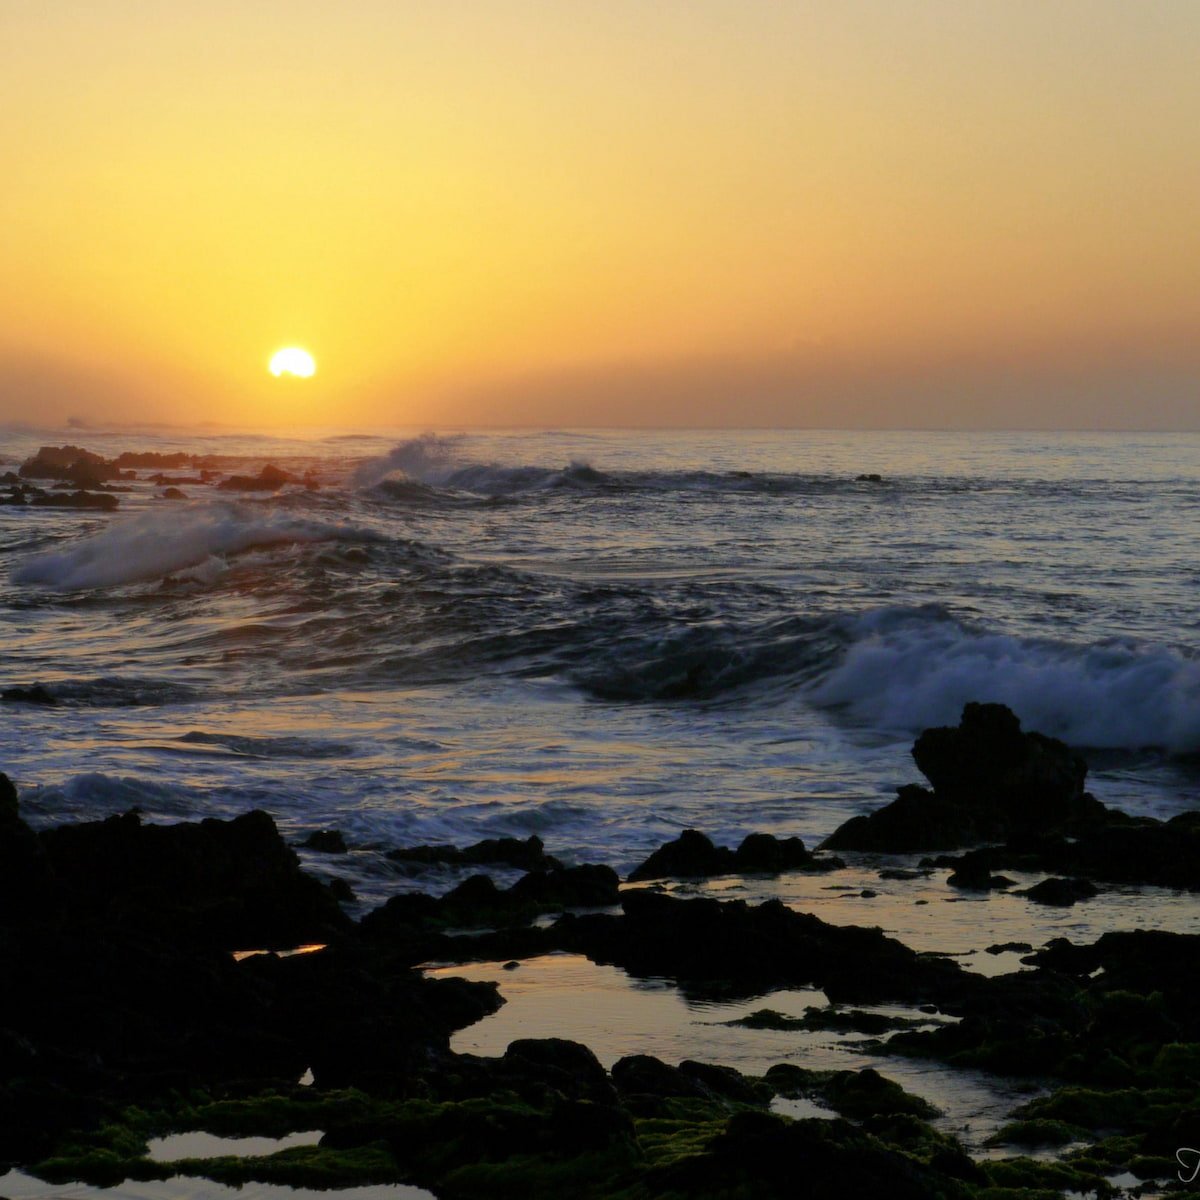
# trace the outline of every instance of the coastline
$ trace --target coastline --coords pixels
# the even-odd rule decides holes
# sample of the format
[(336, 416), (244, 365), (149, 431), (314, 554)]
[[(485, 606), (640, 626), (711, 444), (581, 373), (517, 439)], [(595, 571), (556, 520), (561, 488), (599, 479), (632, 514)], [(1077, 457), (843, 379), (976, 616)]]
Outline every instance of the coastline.
[[(1200, 1037), (1189, 985), (1200, 962), (1200, 936), (1162, 928), (1066, 939), (1061, 916), (1120, 893), (1179, 900), (1182, 929), (1197, 877), (1163, 878), (1175, 860), (1187, 870), (1200, 822), (1195, 813), (1163, 823), (1128, 818), (1082, 791), (1086, 767), (1060, 743), (1021, 731), (995, 706), (975, 706), (958, 727), (922, 734), (914, 753), (933, 790), (906, 788), (890, 810), (851, 820), (815, 854), (794, 839), (750, 838), (734, 854), (691, 832), (664, 846), (623, 884), (609, 867), (556, 863), (534, 839), (400, 850), (406, 862), (479, 869), (443, 896), (402, 891), (358, 922), (344, 915), (345, 892), (307, 875), (266, 814), (172, 826), (145, 825), (135, 814), (35, 832), (20, 819), (16, 789), (2, 780), (3, 944), (15, 977), (28, 982), (3, 998), (3, 1158), (37, 1180), (108, 1185), (175, 1177), (326, 1188), (413, 1185), (447, 1198), (574, 1191), (587, 1196), (791, 1195), (802, 1162), (811, 1195), (990, 1197), (1116, 1192), (1114, 1183), (1174, 1179), (1176, 1149), (1191, 1146)], [(916, 929), (927, 910), (973, 910), (980, 935), (1005, 904), (1042, 937), (915, 950), (870, 924), (873, 913), (902, 911)], [(246, 1138), (320, 1131), (321, 1138), (264, 1155), (154, 1160), (147, 1140), (197, 1129)], [(950, 1086), (956, 1075), (1007, 1097), (983, 1128), (966, 1132)], [(914, 856), (915, 807), (952, 808), (970, 820)], [(1077, 888), (1039, 897), (1030, 881), (1056, 862), (1072, 866)], [(609, 1004), (589, 1016), (579, 997), (602, 986)], [(656, 1031), (646, 1001), (681, 1008)], [(309, 850), (335, 857), (346, 849), (332, 833)], [(820, 888), (829, 921), (801, 910)], [(490, 867), (519, 873), (507, 888), (491, 881)], [(537, 1029), (551, 1011), (583, 1019)], [(499, 1019), (510, 979), (512, 1022)], [(1161, 858), (1163, 838), (1180, 849), (1174, 861)]]

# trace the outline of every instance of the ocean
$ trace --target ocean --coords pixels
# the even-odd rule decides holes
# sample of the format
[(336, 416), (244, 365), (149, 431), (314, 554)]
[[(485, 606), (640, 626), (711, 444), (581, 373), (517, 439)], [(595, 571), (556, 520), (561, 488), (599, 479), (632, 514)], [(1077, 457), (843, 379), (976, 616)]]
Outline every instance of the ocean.
[(1200, 509), (1200, 435), (789, 431), (584, 431), (349, 434), (305, 439), (77, 429), (66, 433), (8, 429), (0, 440), (0, 474), (45, 445), (70, 441), (108, 456), (130, 449), (195, 453), (222, 475), (255, 473), (267, 462), (320, 482), (263, 495), (182, 483), (187, 499), (166, 501), (142, 469), (114, 513), (0, 506), (1, 688), (45, 687), (58, 704), (5, 703), (0, 731), (0, 765), (21, 787), (23, 813), (38, 825), (140, 808), (151, 821), (269, 811), (291, 841), (317, 829), (340, 829), (353, 853), (318, 867), (347, 877), (365, 905), (412, 885), (383, 854), (398, 845), (538, 834), (559, 857), (628, 867), (688, 826), (729, 845), (755, 830), (819, 841), (850, 816), (885, 803), (897, 785), (920, 780), (908, 750), (921, 728), (955, 722), (966, 700), (1003, 701), (1025, 724), (1084, 749), (1091, 788), (1107, 804), (1159, 817), (1197, 806), (1200, 744), (1196, 524)]

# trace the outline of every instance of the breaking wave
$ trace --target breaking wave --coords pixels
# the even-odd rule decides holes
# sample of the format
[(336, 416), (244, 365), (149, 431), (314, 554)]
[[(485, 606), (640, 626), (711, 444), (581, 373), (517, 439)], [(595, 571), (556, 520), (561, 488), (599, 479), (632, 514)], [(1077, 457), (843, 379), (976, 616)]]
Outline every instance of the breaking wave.
[(836, 712), (853, 723), (908, 736), (934, 725), (956, 724), (965, 702), (996, 701), (1013, 708), (1025, 725), (1081, 747), (1130, 750), (1161, 748), (1178, 754), (1200, 751), (1200, 662), (1168, 647), (1113, 640), (1091, 645), (1019, 637), (969, 626), (936, 605), (916, 608), (886, 607), (855, 616), (840, 615), (822, 619), (789, 618), (750, 626), (723, 624), (701, 625), (620, 645), (602, 665), (577, 672), (576, 681), (596, 699), (636, 702), (713, 699), (736, 690), (742, 700), (754, 689), (774, 696), (781, 686), (797, 691), (807, 704)]
[(187, 569), (203, 568), (250, 549), (345, 539), (367, 540), (370, 535), (347, 524), (312, 520), (260, 505), (222, 503), (170, 511), (152, 510), (114, 522), (99, 532), (70, 543), (66, 548), (34, 555), (12, 573), (15, 583), (37, 584), (60, 590), (104, 588), (159, 579)]
[(1157, 746), (1178, 754), (1200, 750), (1200, 662), (1174, 649), (1121, 638), (1088, 645), (1021, 637), (969, 627), (944, 614), (936, 619), (899, 620), (887, 609), (855, 621), (847, 650), (810, 692), (815, 704), (842, 708), (856, 720), (878, 728), (917, 732), (928, 726), (955, 723), (963, 705), (970, 700), (1002, 702), (1019, 714), (1026, 728), (1038, 730), (1080, 747), (1138, 750)]

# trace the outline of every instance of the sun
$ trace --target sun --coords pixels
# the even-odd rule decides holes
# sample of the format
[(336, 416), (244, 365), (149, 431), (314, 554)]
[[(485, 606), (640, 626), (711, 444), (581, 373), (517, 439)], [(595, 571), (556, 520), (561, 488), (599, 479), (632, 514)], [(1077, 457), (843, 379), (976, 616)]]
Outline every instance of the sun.
[(308, 379), (315, 374), (316, 364), (312, 355), (307, 351), (298, 347), (287, 347), (277, 351), (270, 359), (269, 369), (273, 376), (279, 377), (285, 374)]

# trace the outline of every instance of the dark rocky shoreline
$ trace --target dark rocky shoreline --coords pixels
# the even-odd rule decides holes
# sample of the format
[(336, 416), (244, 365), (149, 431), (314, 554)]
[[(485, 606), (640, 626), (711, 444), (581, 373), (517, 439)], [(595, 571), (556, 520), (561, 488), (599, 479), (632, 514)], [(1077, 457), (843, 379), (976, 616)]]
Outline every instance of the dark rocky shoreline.
[[(181, 452), (125, 451), (110, 459), (80, 446), (69, 444), (61, 446), (43, 446), (21, 464), (17, 472), (7, 471), (0, 475), (0, 505), (94, 510), (113, 513), (121, 503), (118, 493), (129, 493), (142, 470), (145, 481), (163, 488), (157, 498), (169, 500), (189, 499), (179, 485), (213, 487), (218, 491), (274, 494), (287, 485), (301, 485), (311, 491), (321, 486), (313, 474), (298, 476), (269, 463), (263, 466), (257, 475), (222, 475), (216, 459)], [(191, 467), (192, 475), (167, 475), (165, 471)], [(39, 485), (49, 481), (49, 488)]]
[[(918, 953), (876, 928), (833, 925), (774, 901), (683, 899), (657, 889), (654, 879), (843, 869), (828, 852), (964, 852), (930, 861), (986, 886), (1000, 868), (1054, 872), (1050, 894), (1087, 901), (1082, 880), (1198, 887), (1200, 813), (1163, 823), (1128, 818), (1085, 793), (1086, 764), (1058, 741), (1025, 732), (1005, 708), (971, 705), (958, 728), (923, 733), (913, 754), (933, 789), (906, 787), (891, 806), (848, 822), (815, 854), (797, 840), (754, 835), (730, 851), (689, 830), (630, 874), (650, 886), (626, 888), (607, 865), (563, 865), (535, 839), (395, 850), (395, 862), (522, 870), (509, 888), (481, 872), (439, 898), (407, 892), (354, 922), (342, 910), (346, 892), (307, 875), (266, 814), (169, 826), (145, 825), (136, 814), (36, 831), (22, 821), (15, 787), (0, 775), (0, 944), (7, 984), (0, 992), (0, 1158), (47, 1180), (82, 1179), (103, 1184), (176, 1174), (333, 1187), (369, 1182), (415, 1182), (446, 1198), (575, 1194), (591, 1197), (1054, 1197), (1066, 1190), (1112, 1195), (1111, 1175), (1174, 1181), (1177, 1149), (1200, 1141), (1200, 937), (1160, 931), (1109, 932), (1087, 946), (1057, 939), (1025, 956), (1026, 971), (987, 978), (941, 956)], [(503, 1004), (496, 986), (423, 975), (421, 963), (515, 960), (565, 950), (641, 977), (667, 978), (690, 995), (754, 998), (800, 984), (822, 988), (832, 1005), (798, 1019), (758, 1011), (761, 1027), (847, 1027), (868, 1037), (883, 1071), (813, 1071), (783, 1062), (756, 1079), (716, 1064), (628, 1056), (606, 1071), (586, 1046), (551, 1038), (518, 1040), (498, 1059), (451, 1052), (450, 1036)], [(929, 1105), (885, 1077), (892, 1055), (1050, 1082), (1051, 1092), (1022, 1106), (996, 1138), (1013, 1156), (977, 1160), (932, 1123)], [(322, 1142), (261, 1158), (157, 1164), (145, 1157), (148, 1137), (196, 1129), (272, 1136), (320, 1127)], [(841, 1008), (865, 1003), (918, 1006), (948, 1018), (930, 1026)], [(807, 1096), (838, 1116), (791, 1120), (768, 1110), (775, 1096)], [(1071, 1146), (1054, 1162), (1021, 1156), (1016, 1147)], [(335, 856), (346, 844), (329, 830), (310, 849)]]

